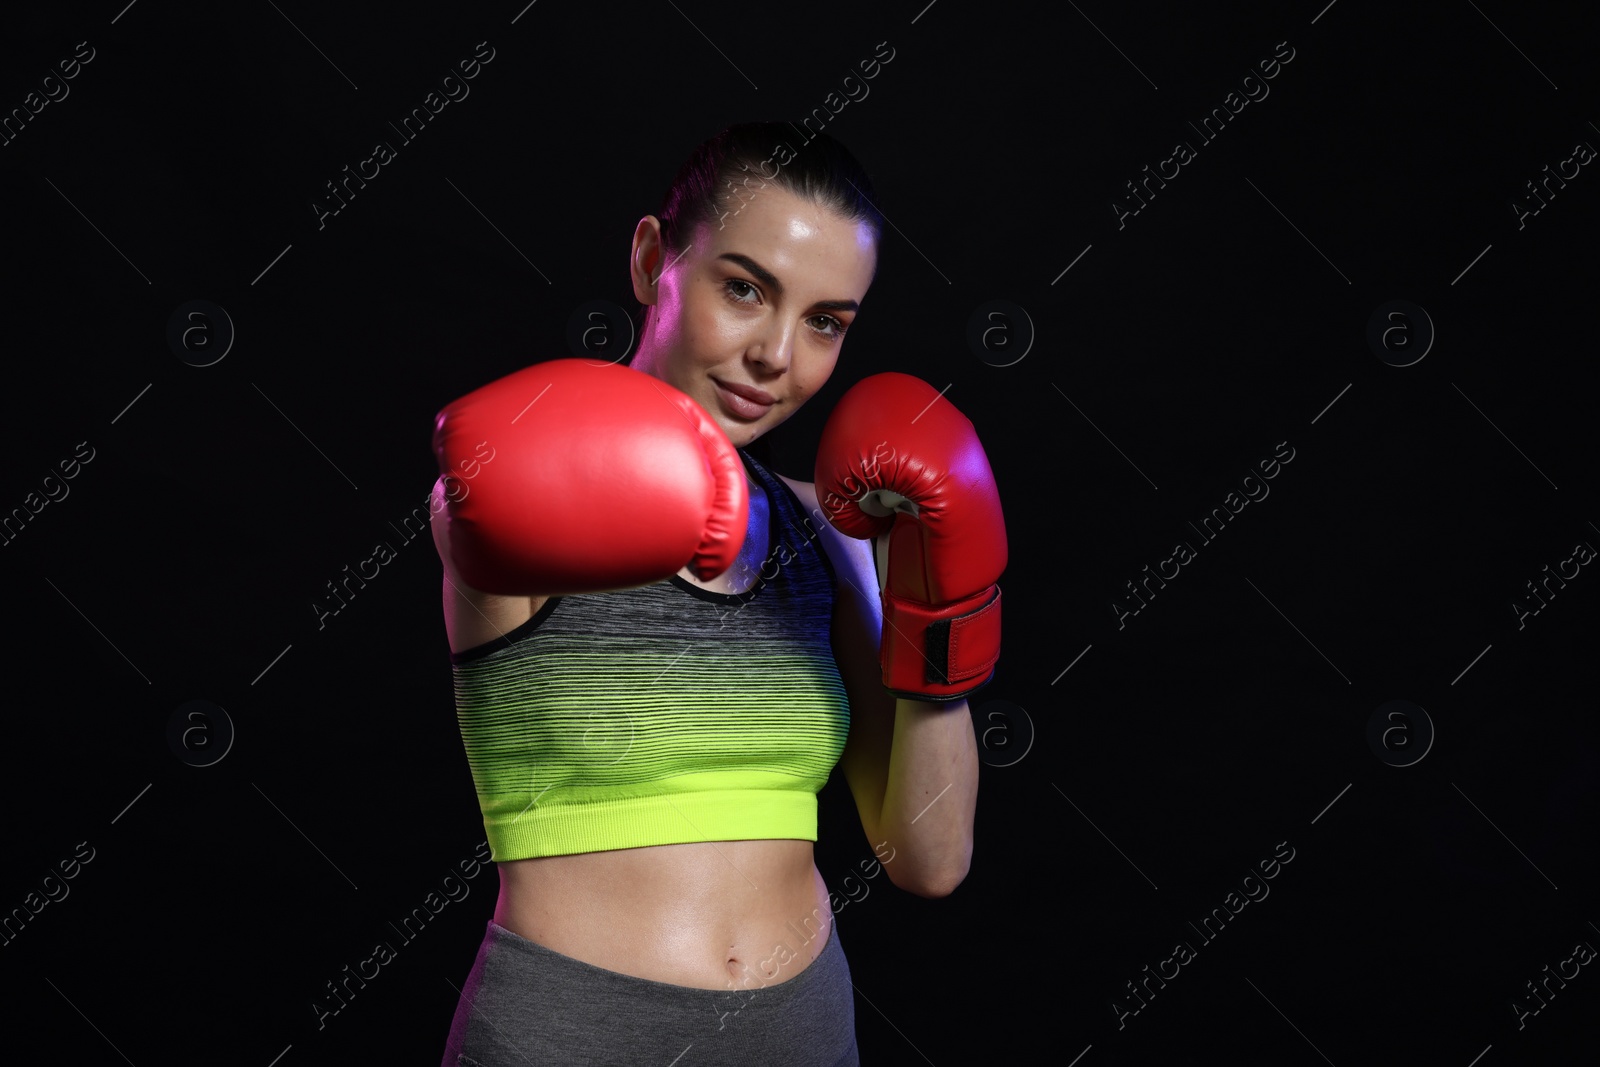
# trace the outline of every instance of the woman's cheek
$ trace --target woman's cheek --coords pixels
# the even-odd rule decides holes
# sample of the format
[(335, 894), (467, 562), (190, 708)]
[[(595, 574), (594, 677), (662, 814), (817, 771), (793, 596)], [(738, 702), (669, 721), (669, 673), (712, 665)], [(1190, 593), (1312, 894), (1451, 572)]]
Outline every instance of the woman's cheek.
[(719, 352), (739, 343), (745, 329), (734, 313), (717, 309), (713, 309), (695, 319), (696, 340), (702, 343), (696, 346), (703, 349), (708, 346)]

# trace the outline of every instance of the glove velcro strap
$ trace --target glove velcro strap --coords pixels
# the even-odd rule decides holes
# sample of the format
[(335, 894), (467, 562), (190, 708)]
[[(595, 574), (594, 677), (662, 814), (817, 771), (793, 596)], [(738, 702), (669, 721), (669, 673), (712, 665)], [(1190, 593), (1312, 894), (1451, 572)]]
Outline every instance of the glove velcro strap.
[(957, 700), (984, 685), (992, 674), (1000, 653), (1001, 603), (999, 586), (995, 585), (963, 600), (935, 607), (884, 593), (884, 630), (881, 661), (886, 687), (899, 696), (932, 701)]

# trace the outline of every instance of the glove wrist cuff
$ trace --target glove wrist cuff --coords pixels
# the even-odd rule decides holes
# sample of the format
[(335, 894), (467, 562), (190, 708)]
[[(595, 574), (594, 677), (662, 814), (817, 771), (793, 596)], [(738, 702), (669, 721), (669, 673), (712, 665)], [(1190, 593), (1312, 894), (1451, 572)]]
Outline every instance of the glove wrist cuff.
[(964, 599), (936, 606), (897, 597), (885, 590), (883, 597), (883, 632), (880, 657), (885, 686), (897, 696), (917, 700), (941, 702), (960, 700), (989, 682), (1000, 652), (1001, 607), (1000, 588), (995, 584)]

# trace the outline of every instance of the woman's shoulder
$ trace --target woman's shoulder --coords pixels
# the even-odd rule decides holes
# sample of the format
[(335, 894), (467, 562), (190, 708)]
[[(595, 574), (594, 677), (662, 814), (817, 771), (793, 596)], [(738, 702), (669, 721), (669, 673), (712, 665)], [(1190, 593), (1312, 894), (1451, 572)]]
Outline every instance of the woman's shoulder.
[(842, 580), (848, 578), (848, 585), (856, 589), (871, 588), (875, 593), (877, 589), (876, 569), (870, 541), (859, 540), (844, 535), (827, 522), (818, 502), (814, 483), (800, 481), (778, 473), (779, 478), (793, 491), (805, 514), (807, 529), (815, 529), (831, 563)]
[(777, 477), (787, 485), (807, 508), (808, 512), (812, 508), (816, 506), (816, 496), (814, 482), (803, 482), (778, 473)]
[(793, 492), (800, 505), (801, 512), (806, 521), (807, 528), (815, 528), (826, 543), (851, 541), (827, 523), (819, 506), (814, 483), (801, 481), (780, 474), (775, 475)]

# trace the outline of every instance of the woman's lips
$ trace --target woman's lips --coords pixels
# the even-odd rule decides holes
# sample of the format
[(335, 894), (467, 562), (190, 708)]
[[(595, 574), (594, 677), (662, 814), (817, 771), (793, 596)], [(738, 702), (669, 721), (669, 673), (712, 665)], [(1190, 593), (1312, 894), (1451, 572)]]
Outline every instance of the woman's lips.
[(749, 420), (757, 419), (763, 416), (771, 409), (776, 399), (763, 391), (750, 386), (733, 385), (714, 379), (719, 399), (725, 410), (734, 417)]

